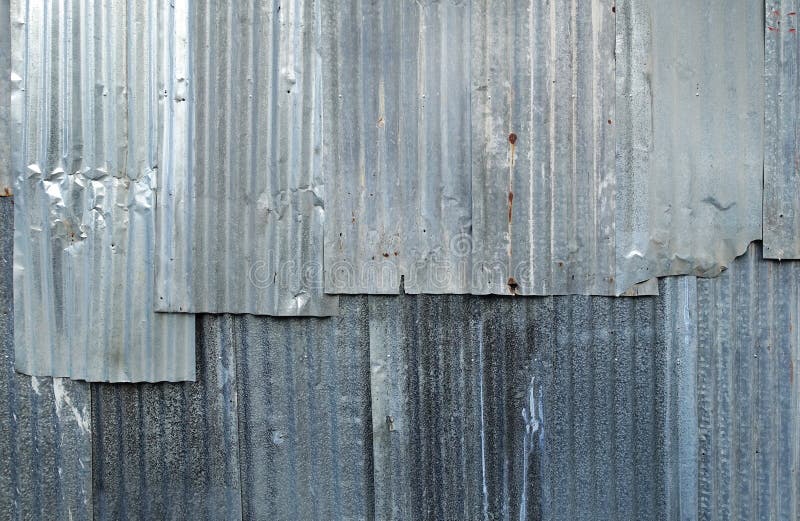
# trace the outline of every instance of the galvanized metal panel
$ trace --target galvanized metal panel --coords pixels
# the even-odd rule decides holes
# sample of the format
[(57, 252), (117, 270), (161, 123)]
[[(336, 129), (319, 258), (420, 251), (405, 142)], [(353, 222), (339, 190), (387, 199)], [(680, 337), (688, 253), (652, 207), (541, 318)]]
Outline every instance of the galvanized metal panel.
[(92, 387), (92, 421), (94, 460), (94, 514), (96, 519), (183, 519), (224, 520), (241, 519), (241, 497), (235, 349), (235, 319), (229, 316), (199, 318), (197, 370), (197, 383), (124, 385), (96, 384)]
[(616, 221), (617, 278), (618, 289), (655, 276), (678, 274), (715, 276), (748, 246), (749, 242), (761, 238), (763, 148), (763, 116), (761, 100), (763, 93), (763, 5), (749, 0), (714, 2), (631, 0), (617, 3), (617, 83), (618, 161)]
[(608, 298), (574, 297), (515, 299), (422, 296), (397, 299), (370, 297), (370, 331), (375, 469), (376, 518), (385, 519), (666, 519), (665, 468), (670, 462), (663, 434), (666, 404), (665, 363), (667, 349), (660, 320), (670, 312), (655, 298), (617, 300)]
[(310, 0), (291, 2), (209, 2), (190, 6), (188, 55), (178, 54), (178, 67), (188, 83), (185, 99), (191, 107), (186, 126), (182, 127), (183, 116), (178, 113), (173, 134), (185, 145), (185, 154), (176, 149), (171, 167), (159, 170), (159, 185), (165, 188), (158, 200), (159, 222), (155, 306), (158, 311), (252, 313), (256, 314), (325, 316), (336, 314), (337, 298), (322, 294), (322, 246), (326, 196), (322, 173), (322, 80), (318, 44), (321, 22), (319, 3)]
[(10, 0), (0, 0), (0, 198), (12, 195), (13, 176), (11, 170), (9, 123), (10, 109), (10, 84), (11, 60), (10, 53), (11, 49), (10, 34)]
[(781, 259), (800, 259), (800, 170), (800, 36), (798, 36), (800, 4), (797, 0), (765, 0), (766, 7), (765, 52), (765, 116), (764, 161), (764, 254), (766, 258)]
[(16, 369), (29, 374), (61, 376), (97, 381), (149, 381), (194, 379), (194, 316), (154, 314), (153, 267), (156, 174), (161, 151), (161, 106), (175, 101), (159, 93), (163, 62), (168, 62), (177, 23), (173, 9), (165, 4), (115, 1), (94, 8), (83, 3), (47, 3), (12, 1), (13, 70), (12, 79), (13, 140), (13, 167), (17, 185), (15, 201), (15, 315)]
[[(92, 455), (89, 419), (90, 393), (88, 384), (59, 378), (40, 378), (17, 374), (14, 369), (12, 282), (12, 235), (4, 232), (0, 237), (0, 511), (5, 519), (91, 519), (92, 488), (91, 483)], [(0, 222), (9, 226), (13, 223), (13, 198), (0, 199)]]
[(341, 298), (340, 317), (323, 319), (281, 319), (248, 316), (240, 317), (234, 336), (237, 354), (239, 422), (243, 515), (245, 519), (295, 520), (361, 520), (374, 519), (369, 373), (369, 335), (366, 297)]
[[(585, 10), (572, 0), (543, 5), (535, 2), (423, 2), (367, 3), (343, 7), (329, 5), (323, 28), (325, 79), (324, 163), (330, 186), (325, 248), (326, 291), (337, 293), (399, 293), (401, 285), (406, 293), (544, 294), (587, 293), (612, 295), (623, 292), (615, 283), (614, 219), (615, 189), (614, 134), (614, 2), (596, 0)], [(634, 289), (634, 294), (655, 294), (656, 283)]]
[(699, 419), (698, 474), (698, 517), (702, 519), (770, 519), (793, 520), (800, 518), (800, 481), (796, 472), (800, 461), (800, 403), (796, 373), (800, 356), (800, 262), (763, 262), (761, 247), (753, 245), (746, 256), (734, 262), (730, 270), (716, 279), (698, 281), (698, 343), (697, 408)]

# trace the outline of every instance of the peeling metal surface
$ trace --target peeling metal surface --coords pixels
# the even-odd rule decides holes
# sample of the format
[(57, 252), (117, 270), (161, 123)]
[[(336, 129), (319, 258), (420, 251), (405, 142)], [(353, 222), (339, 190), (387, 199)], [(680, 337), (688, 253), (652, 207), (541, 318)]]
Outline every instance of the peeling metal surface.
[[(330, 186), (325, 239), (326, 290), (333, 293), (399, 294), (401, 283), (406, 293), (543, 294), (617, 294), (626, 291), (615, 283), (614, 38), (613, 1), (595, 1), (579, 13), (575, 2), (561, 1), (542, 6), (535, 2), (419, 2), (371, 3), (339, 9), (329, 5), (322, 31), (325, 83), (331, 87), (325, 97), (324, 162)], [(657, 286), (653, 280), (632, 294), (654, 294)]]
[(189, 46), (175, 55), (180, 76), (188, 81), (185, 101), (190, 107), (185, 126), (180, 127), (185, 117), (178, 113), (173, 132), (185, 150), (175, 150), (172, 167), (159, 170), (160, 193), (155, 306), (158, 311), (328, 316), (336, 313), (337, 297), (323, 295), (323, 231), (326, 197), (322, 168), (322, 68), (318, 49), (321, 20), (319, 1), (210, 3), (189, 5)]
[(766, 10), (764, 35), (765, 39), (765, 116), (764, 163), (764, 257), (774, 259), (800, 259), (800, 33), (800, 15), (800, 3), (796, 0), (765, 0)]
[(10, 127), (9, 122), (10, 112), (10, 81), (11, 59), (10, 52), (11, 48), (10, 39), (10, 0), (0, 0), (0, 197), (6, 197), (13, 194), (13, 177), (10, 166), (11, 162), (10, 153)]
[[(92, 419), (94, 462), (94, 519), (181, 519), (228, 520), (241, 519), (241, 492), (239, 446), (239, 425), (237, 421), (237, 385), (235, 361), (235, 318), (228, 316), (198, 318), (197, 383), (124, 385), (94, 384), (92, 388)], [(262, 473), (275, 470), (261, 466)]]
[(657, 276), (680, 274), (715, 276), (737, 256), (743, 253), (750, 242), (761, 238), (763, 147), (763, 115), (762, 108), (764, 63), (763, 5), (749, 0), (697, 3), (689, 1), (628, 0), (617, 3), (617, 104), (617, 188), (616, 221), (617, 283), (619, 288)]
[(13, 168), (16, 179), (14, 272), (16, 369), (28, 374), (62, 376), (95, 381), (194, 380), (194, 316), (154, 314), (153, 270), (156, 182), (160, 154), (162, 105), (171, 101), (160, 90), (161, 58), (167, 62), (175, 23), (172, 8), (155, 2), (140, 3), (110, 2), (95, 10), (82, 3), (54, 4), (12, 1), (12, 54)]
[(373, 520), (373, 485), (369, 374), (369, 334), (367, 297), (342, 297), (339, 317), (323, 319), (281, 319), (247, 316), (241, 317), (234, 336), (237, 353), (239, 420), (243, 514), (244, 519), (299, 520)]
[[(17, 374), (14, 370), (12, 283), (12, 234), (0, 234), (0, 512), (5, 519), (91, 519), (92, 484), (91, 480), (92, 460), (90, 417), (91, 398), (88, 384), (59, 378), (40, 378)], [(13, 198), (0, 199), (0, 220), (4, 225), (13, 223)]]

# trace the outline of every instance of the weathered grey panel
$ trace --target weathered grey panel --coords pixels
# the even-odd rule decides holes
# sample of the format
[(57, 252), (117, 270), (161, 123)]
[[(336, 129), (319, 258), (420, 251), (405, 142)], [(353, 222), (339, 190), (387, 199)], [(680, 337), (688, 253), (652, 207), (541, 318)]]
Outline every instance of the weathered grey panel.
[(800, 367), (800, 262), (763, 262), (761, 248), (753, 245), (746, 256), (734, 262), (730, 270), (715, 280), (698, 280), (698, 343), (697, 408), (699, 419), (697, 514), (699, 519), (768, 519), (795, 520), (800, 517), (800, 479), (796, 473), (800, 462), (800, 405), (796, 367)]
[(11, 163), (10, 150), (10, 127), (9, 123), (10, 109), (11, 44), (10, 39), (10, 0), (0, 0), (0, 197), (10, 196), (12, 192), (13, 175), (10, 167)]
[(653, 277), (673, 274), (716, 275), (736, 256), (742, 254), (750, 242), (761, 238), (763, 146), (763, 46), (763, 6), (758, 2), (743, 0), (698, 3), (691, 1), (628, 0), (617, 2), (617, 84), (618, 160), (616, 222), (617, 282), (619, 289)]
[(340, 317), (323, 319), (280, 319), (246, 316), (240, 318), (236, 337), (238, 378), (239, 418), (243, 513), (245, 519), (296, 520), (373, 520), (373, 489), (369, 375), (369, 335), (366, 297), (341, 298)]
[(235, 319), (229, 316), (198, 318), (197, 379), (196, 383), (123, 385), (97, 384), (93, 386), (92, 421), (94, 457), (94, 511), (96, 519), (189, 519), (218, 520), (241, 519), (241, 510), (235, 354)]
[[(14, 370), (12, 283), (12, 234), (2, 233), (0, 237), (0, 516), (4, 519), (91, 519), (92, 485), (91, 481), (92, 455), (89, 411), (91, 398), (88, 384), (57, 378), (40, 378), (17, 374)], [(0, 222), (5, 229), (13, 224), (13, 198), (0, 198)]]
[(765, 0), (766, 7), (765, 50), (765, 72), (764, 205), (764, 254), (766, 258), (784, 259), (789, 258), (800, 259), (800, 43), (798, 11), (800, 11), (800, 0)]
[(370, 297), (370, 346), (372, 361), (373, 437), (375, 460), (376, 516), (382, 519), (661, 519), (666, 517), (665, 467), (669, 462), (663, 437), (665, 409), (665, 347), (662, 318), (670, 312), (656, 299), (621, 300), (584, 297), (508, 299), (449, 296), (393, 299)]
[[(593, 1), (585, 11), (575, 2), (451, 2), (371, 2), (341, 8), (330, 3), (323, 19), (325, 78), (324, 159), (330, 190), (325, 253), (326, 290), (335, 293), (400, 293), (401, 282), (406, 293), (549, 294), (581, 293), (612, 295), (622, 291), (615, 282), (614, 215), (615, 200), (614, 121), (614, 17), (611, 1)], [(656, 293), (655, 282), (635, 289), (634, 294)]]
[(322, 245), (325, 214), (325, 189), (322, 177), (322, 78), (318, 46), (320, 29), (320, 3), (310, 0), (290, 2), (216, 2), (190, 3), (189, 63), (185, 66), (189, 86), (185, 99), (191, 106), (190, 122), (174, 131), (179, 139), (189, 136), (184, 157), (174, 156), (174, 168), (160, 170), (159, 224), (156, 279), (157, 311), (254, 313), (272, 315), (334, 315), (338, 306), (336, 297), (322, 295)]
[(29, 374), (63, 376), (96, 381), (146, 381), (194, 379), (194, 317), (154, 314), (153, 270), (155, 186), (159, 157), (159, 105), (172, 101), (157, 92), (161, 69), (160, 52), (169, 52), (175, 21), (167, 4), (114, 1), (94, 9), (82, 3), (54, 4), (16, 0), (12, 2), (13, 69), (12, 94), (13, 122), (13, 167), (17, 184), (15, 204), (15, 313), (16, 369)]

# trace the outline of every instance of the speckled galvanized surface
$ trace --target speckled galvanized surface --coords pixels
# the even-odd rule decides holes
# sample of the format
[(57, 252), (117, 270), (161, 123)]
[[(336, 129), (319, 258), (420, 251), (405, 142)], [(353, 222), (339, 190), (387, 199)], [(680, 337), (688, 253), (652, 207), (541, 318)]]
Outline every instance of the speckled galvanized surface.
[(800, 32), (800, 0), (765, 0), (766, 5), (765, 28), (765, 99), (764, 180), (764, 257), (776, 259), (800, 259)]
[[(612, 1), (593, 1), (586, 6), (567, 0), (544, 4), (537, 2), (375, 2), (338, 7), (327, 3), (322, 30), (325, 84), (324, 161), (329, 188), (325, 243), (326, 292), (399, 294), (401, 283), (406, 293), (547, 294), (583, 293), (612, 295), (623, 292), (615, 281), (614, 41), (615, 21)], [(634, 294), (655, 294), (655, 282), (635, 288)]]
[[(92, 459), (90, 414), (91, 400), (89, 384), (60, 378), (32, 377), (14, 372), (12, 269), (13, 237), (8, 233), (0, 233), (0, 516), (4, 519), (92, 519)], [(13, 224), (13, 198), (0, 198), (0, 222), (4, 227)]]
[(156, 182), (158, 168), (161, 106), (174, 101), (160, 90), (162, 59), (168, 58), (174, 21), (171, 8), (154, 1), (143, 3), (110, 2), (97, 9), (81, 4), (12, 1), (12, 56), (13, 168), (15, 176), (15, 343), (16, 369), (29, 374), (61, 376), (97, 381), (142, 381), (194, 379), (194, 316), (154, 314), (153, 270)]
[(326, 192), (323, 180), (322, 147), (322, 83), (318, 36), (321, 23), (321, 2), (307, 0), (288, 2), (227, 2), (189, 3), (188, 49), (176, 51), (179, 73), (187, 75), (186, 101), (191, 108), (186, 121), (179, 113), (173, 135), (186, 149), (174, 151), (173, 167), (159, 170), (160, 193), (155, 306), (158, 311), (251, 313), (255, 314), (324, 316), (336, 314), (337, 298), (323, 295), (323, 228), (326, 212)]
[(692, 1), (626, 0), (617, 2), (617, 170), (616, 239), (618, 289), (655, 276), (679, 274), (715, 276), (737, 256), (743, 253), (751, 241), (761, 239), (763, 148), (763, 81), (764, 71), (763, 4), (749, 0), (701, 3)]

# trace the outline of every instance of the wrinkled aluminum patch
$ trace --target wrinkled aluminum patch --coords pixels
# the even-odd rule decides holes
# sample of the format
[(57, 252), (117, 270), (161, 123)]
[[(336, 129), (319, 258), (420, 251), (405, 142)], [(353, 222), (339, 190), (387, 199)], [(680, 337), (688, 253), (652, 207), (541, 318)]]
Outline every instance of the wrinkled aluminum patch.
[(764, 161), (764, 213), (763, 217), (764, 257), (774, 259), (800, 259), (800, 34), (800, 0), (766, 0), (765, 55), (765, 116)]
[(62, 376), (93, 381), (127, 381), (194, 380), (194, 316), (153, 313), (153, 265), (155, 225), (156, 172), (159, 160), (162, 108), (169, 98), (160, 89), (162, 64), (175, 40), (176, 12), (166, 4), (111, 2), (96, 10), (83, 4), (45, 4), (16, 0), (12, 2), (12, 96), (15, 188), (14, 278), (16, 370), (33, 375)]
[(291, 2), (278, 5), (253, 1), (229, 3), (193, 4), (189, 13), (192, 30), (186, 49), (176, 49), (174, 78), (187, 83), (183, 105), (173, 111), (171, 135), (171, 163), (159, 171), (159, 184), (156, 277), (157, 311), (329, 316), (337, 313), (338, 298), (323, 294), (323, 229), (326, 211), (326, 195), (322, 172), (322, 82), (318, 43), (321, 20), (319, 3), (310, 1)]
[[(328, 190), (325, 236), (326, 291), (333, 293), (455, 293), (539, 295), (573, 293), (612, 295), (626, 291), (615, 282), (615, 91), (614, 68), (615, 20), (612, 0), (594, 1), (579, 9), (574, 2), (481, 2), (401, 2), (325, 7), (322, 48), (325, 79), (324, 161)], [(656, 294), (657, 286), (654, 282), (634, 288), (630, 294)]]
[(712, 2), (634, 0), (617, 3), (617, 119), (620, 130), (617, 137), (617, 191), (616, 214), (617, 289), (654, 277), (681, 274), (717, 276), (734, 257), (743, 254), (750, 242), (761, 238), (763, 147), (763, 74), (764, 68), (762, 22), (763, 4), (746, 0)]

